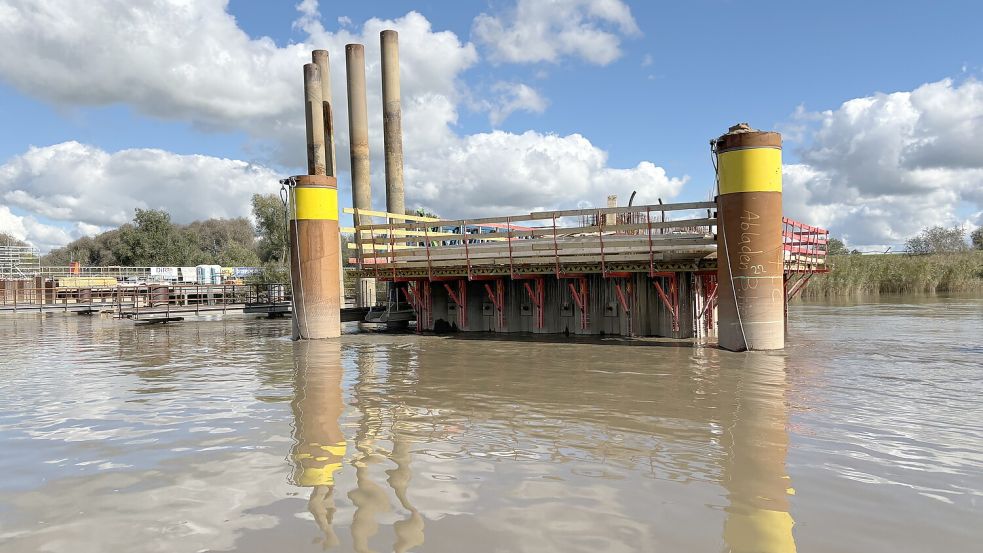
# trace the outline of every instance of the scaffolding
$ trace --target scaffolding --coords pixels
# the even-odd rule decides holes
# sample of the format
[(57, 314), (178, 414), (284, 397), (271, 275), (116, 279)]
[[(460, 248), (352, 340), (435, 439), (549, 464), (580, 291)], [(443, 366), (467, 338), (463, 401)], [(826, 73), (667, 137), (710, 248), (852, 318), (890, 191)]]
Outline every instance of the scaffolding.
[(0, 279), (20, 279), (33, 278), (41, 273), (40, 260), (40, 252), (35, 248), (30, 246), (12, 245), (0, 245)]

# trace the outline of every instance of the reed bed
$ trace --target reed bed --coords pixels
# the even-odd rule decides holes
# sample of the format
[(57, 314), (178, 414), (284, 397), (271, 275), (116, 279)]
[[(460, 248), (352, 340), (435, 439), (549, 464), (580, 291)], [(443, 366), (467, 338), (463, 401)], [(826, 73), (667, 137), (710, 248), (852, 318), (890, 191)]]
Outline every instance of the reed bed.
[(829, 273), (814, 276), (803, 292), (806, 297), (820, 297), (891, 293), (895, 294), (983, 291), (983, 250), (964, 253), (924, 255), (842, 255), (829, 257), (832, 268)]

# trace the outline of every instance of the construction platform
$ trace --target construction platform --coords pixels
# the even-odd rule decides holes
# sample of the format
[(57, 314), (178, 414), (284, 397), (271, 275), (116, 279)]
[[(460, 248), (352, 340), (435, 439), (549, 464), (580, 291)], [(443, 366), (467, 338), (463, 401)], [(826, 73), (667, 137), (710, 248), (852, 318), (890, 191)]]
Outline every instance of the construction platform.
[[(714, 332), (717, 266), (716, 202), (691, 202), (683, 203), (555, 211), (486, 218), (447, 220), (360, 210), (345, 210), (363, 223), (347, 230), (356, 234), (350, 261), (359, 266), (355, 276), (396, 283), (399, 296), (389, 301), (405, 302), (415, 311), (418, 330), (451, 329), (473, 331), (664, 336), (679, 338), (699, 337)], [(826, 271), (827, 231), (783, 218), (786, 300), (801, 290), (812, 274)]]

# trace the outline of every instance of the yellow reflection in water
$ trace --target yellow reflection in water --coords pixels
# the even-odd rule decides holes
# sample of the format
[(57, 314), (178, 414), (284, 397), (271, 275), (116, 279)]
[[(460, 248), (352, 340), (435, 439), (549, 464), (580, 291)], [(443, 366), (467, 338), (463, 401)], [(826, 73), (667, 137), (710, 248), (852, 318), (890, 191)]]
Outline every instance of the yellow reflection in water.
[(785, 462), (788, 448), (785, 357), (756, 353), (748, 353), (740, 370), (735, 416), (730, 426), (724, 429), (722, 443), (725, 453), (723, 472), (723, 483), (728, 492), (729, 503), (723, 535), (730, 551), (737, 553), (792, 553), (796, 551), (792, 530), (794, 522), (789, 512), (789, 496), (793, 493), (790, 480), (785, 471)]
[(343, 373), (340, 360), (340, 344), (336, 341), (298, 341), (293, 344), (295, 394), (292, 403), (294, 418), (294, 444), (291, 456), (294, 467), (292, 480), (295, 485), (313, 488), (308, 505), (309, 510), (325, 537), (325, 546), (330, 547), (338, 544), (338, 539), (333, 530), (335, 474), (341, 467), (346, 453), (346, 441), (338, 420), (344, 408), (341, 383)]

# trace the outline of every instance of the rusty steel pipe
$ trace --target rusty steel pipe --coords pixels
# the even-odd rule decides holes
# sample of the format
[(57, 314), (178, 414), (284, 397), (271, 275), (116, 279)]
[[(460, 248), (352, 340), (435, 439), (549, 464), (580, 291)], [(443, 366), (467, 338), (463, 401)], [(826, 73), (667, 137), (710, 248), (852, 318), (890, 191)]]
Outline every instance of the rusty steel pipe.
[(380, 33), (381, 53), (382, 91), (386, 187), (386, 203), (388, 212), (403, 215), (405, 211), (405, 203), (403, 173), (403, 156), (401, 122), (400, 76), (398, 45), (398, 33), (393, 30), (385, 30)]
[(773, 132), (757, 131), (743, 124), (732, 127), (716, 141), (718, 193), (718, 345), (731, 351), (783, 349), (784, 345), (784, 256), (782, 228), (781, 134)]
[(325, 160), (326, 176), (337, 176), (337, 169), (334, 138), (333, 134), (334, 130), (330, 72), (329, 54), (327, 50), (313, 50), (312, 55), (312, 61), (318, 67), (321, 83), (322, 108)]
[[(346, 50), (347, 89), (348, 97), (350, 148), (353, 208), (367, 210), (371, 210), (370, 165), (370, 157), (368, 137), (368, 123), (366, 97), (364, 47), (360, 44), (347, 44)], [(355, 224), (370, 224), (370, 219), (363, 215)]]
[[(347, 44), (346, 49), (346, 61), (351, 168), (353, 208), (364, 210), (371, 210), (370, 156), (368, 137), (368, 125), (366, 93), (364, 47), (360, 44)], [(375, 305), (376, 288), (374, 279), (360, 279), (356, 287), (356, 303), (358, 307), (370, 307)], [(371, 218), (366, 215), (352, 217), (355, 225), (371, 223)]]
[(303, 71), (304, 77), (305, 107), (308, 171), (309, 175), (326, 175), (326, 169), (324, 139), (322, 96), (322, 88), (320, 72), (316, 64), (310, 63), (304, 65)]
[(304, 175), (294, 177), (295, 185), (291, 187), (289, 230), (290, 250), (290, 269), (293, 300), (294, 337), (298, 339), (318, 339), (339, 337), (341, 333), (340, 311), (341, 307), (338, 264), (340, 248), (336, 178), (323, 175)]

